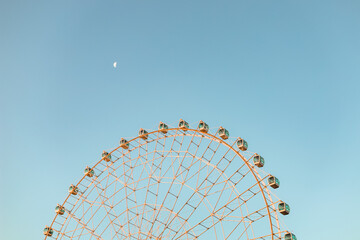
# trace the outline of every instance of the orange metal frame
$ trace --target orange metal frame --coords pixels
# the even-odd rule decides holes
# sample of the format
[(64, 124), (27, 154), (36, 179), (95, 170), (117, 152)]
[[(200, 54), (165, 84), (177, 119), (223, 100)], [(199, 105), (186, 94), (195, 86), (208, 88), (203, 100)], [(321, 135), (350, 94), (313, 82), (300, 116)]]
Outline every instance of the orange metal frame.
[[(261, 177), (253, 165), (250, 164), (248, 159), (245, 158), (238, 150), (234, 149), (233, 145), (229, 144), (224, 140), (215, 135), (209, 133), (203, 132), (197, 129), (193, 129), (189, 128), (185, 130), (180, 128), (169, 128), (168, 133), (164, 135), (160, 138), (154, 138), (154, 141), (159, 141), (159, 139), (169, 137), (184, 136), (201, 137), (205, 137), (225, 146), (230, 150), (234, 152), (238, 157), (242, 159), (244, 163), (253, 176), (260, 191), (264, 201), (265, 207), (256, 211), (259, 211), (266, 208), (269, 221), (270, 229), (270, 235), (264, 236), (257, 238), (252, 238), (252, 240), (259, 239), (264, 239), (267, 237), (271, 237), (272, 240), (276, 239), (280, 239), (283, 232), (286, 232), (280, 230), (280, 226), (277, 215), (276, 210), (274, 213), (274, 206), (278, 201), (273, 202), (270, 192), (267, 185), (262, 181), (265, 179)], [(84, 228), (86, 227), (86, 223), (81, 223), (81, 219), (77, 219), (74, 215), (73, 217), (71, 212), (66, 211), (68, 215), (66, 219), (70, 217), (76, 220)], [(193, 226), (175, 239), (179, 239), (183, 236), (188, 232), (195, 228), (197, 226)], [(161, 132), (161, 130), (157, 130), (155, 131), (149, 132), (145, 135), (151, 136)], [(102, 157), (91, 169), (95, 169), (98, 165), (102, 163), (105, 157)], [(177, 213), (172, 211), (171, 209), (164, 208), (165, 211), (169, 211), (174, 217), (178, 218)], [(85, 174), (75, 186), (80, 188), (82, 181), (87, 177)], [(65, 207), (64, 206), (71, 196), (70, 192), (61, 206)], [(128, 141), (129, 144), (142, 138), (139, 136)], [(56, 214), (50, 226), (52, 228), (59, 214)], [(110, 152), (109, 154), (113, 154), (117, 151), (121, 150), (119, 146)], [(93, 236), (97, 239), (102, 239), (101, 236), (93, 232)], [(56, 239), (62, 234), (58, 230), (54, 229), (54, 231), (59, 233), (56, 238)], [(227, 202), (229, 204), (237, 199), (235, 198)], [(140, 146), (138, 147), (143, 147), (149, 143), (146, 142)], [(168, 134), (172, 131), (176, 131), (174, 135)], [(212, 224), (212, 228), (214, 226), (219, 222)], [(163, 208), (163, 203), (158, 207)], [(221, 208), (217, 210), (217, 212), (226, 206), (226, 205)], [(209, 216), (202, 221), (204, 221), (211, 217)], [(246, 228), (250, 227), (252, 225), (250, 223)], [(276, 225), (272, 224), (274, 220)], [(132, 219), (128, 219), (129, 223)], [(46, 240), (48, 236), (45, 236), (45, 240)], [(150, 235), (148, 239), (152, 239)], [(80, 196), (83, 193), (79, 192)], [(129, 148), (128, 151), (133, 150)], [(240, 194), (237, 198), (238, 198), (242, 195)], [(184, 225), (181, 226), (183, 229)], [(160, 212), (158, 210), (158, 215)], [(276, 228), (274, 232), (274, 227)], [(163, 232), (166, 230), (164, 228)], [(265, 178), (266, 178), (270, 175), (268, 175)], [(217, 167), (213, 166), (215, 168)]]

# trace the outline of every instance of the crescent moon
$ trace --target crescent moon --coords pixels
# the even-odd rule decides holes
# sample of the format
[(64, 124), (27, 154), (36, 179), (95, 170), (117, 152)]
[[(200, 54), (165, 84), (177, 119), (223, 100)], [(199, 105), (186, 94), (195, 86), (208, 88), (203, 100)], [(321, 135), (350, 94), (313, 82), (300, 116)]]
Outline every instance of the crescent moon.
[(114, 62), (113, 65), (114, 68), (118, 67), (117, 66), (117, 62)]

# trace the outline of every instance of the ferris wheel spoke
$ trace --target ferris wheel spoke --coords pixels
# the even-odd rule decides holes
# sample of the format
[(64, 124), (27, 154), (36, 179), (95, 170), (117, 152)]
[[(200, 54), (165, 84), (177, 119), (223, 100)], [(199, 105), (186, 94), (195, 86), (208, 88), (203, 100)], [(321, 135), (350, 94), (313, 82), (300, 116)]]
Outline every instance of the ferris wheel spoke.
[[(107, 182), (106, 186), (102, 186), (101, 182), (97, 182), (97, 183), (94, 187), (95, 190), (96, 188), (97, 196), (92, 203), (92, 204), (97, 203), (97, 200), (99, 200), (99, 205), (104, 205), (109, 208), (113, 208), (114, 204), (114, 203), (111, 202), (111, 198), (112, 200), (116, 194), (124, 188), (123, 183), (121, 188), (118, 190), (116, 190), (116, 187), (117, 181), (115, 180), (109, 184)], [(115, 185), (114, 193), (112, 195), (106, 196), (106, 192), (105, 189), (112, 185)]]
[[(113, 205), (107, 205), (106, 202), (108, 202), (110, 198), (105, 199), (104, 197), (100, 197), (102, 198), (102, 205), (104, 206), (103, 210), (105, 211), (105, 215), (108, 218), (109, 222), (107, 226), (105, 227), (100, 235), (101, 236), (106, 230), (107, 229), (111, 226), (114, 231), (116, 232), (116, 228), (120, 227), (121, 225), (118, 224), (113, 221), (117, 220), (116, 214), (113, 210)], [(99, 193), (99, 196), (101, 196), (101, 193)], [(103, 222), (100, 222), (99, 225), (100, 227), (100, 224)], [(105, 216), (104, 219), (102, 221), (106, 220), (105, 219)]]
[[(95, 213), (101, 210), (101, 205), (99, 205), (98, 209), (95, 210)], [(96, 231), (98, 227), (94, 227), (94, 231), (93, 229), (94, 233)], [(83, 209), (83, 217), (85, 213), (85, 212)], [(85, 226), (88, 226), (88, 223), (83, 223), (87, 225)], [(83, 234), (81, 233), (78, 235), (80, 236)], [(89, 219), (88, 222), (92, 220), (90, 219)], [(102, 221), (101, 221), (98, 226), (100, 225)], [(89, 207), (92, 208), (92, 206)], [(104, 205), (107, 206), (109, 205)], [(105, 208), (104, 206), (103, 208)], [(101, 237), (101, 234), (100, 235)]]
[[(76, 201), (74, 204), (69, 203), (67, 204), (71, 204), (73, 207), (69, 212), (68, 217), (75, 216), (76, 211), (81, 207), (84, 208), (84, 198), (85, 200), (84, 194), (81, 194), (78, 198), (72, 197), (77, 200)], [(73, 228), (76, 230), (71, 230), (67, 232), (72, 232), (73, 234), (72, 238), (76, 237), (75, 236), (76, 231), (79, 227), (79, 225), (83, 227), (82, 223), (76, 222), (76, 226)], [(67, 225), (64, 231), (66, 231), (66, 230), (69, 225), (70, 221), (69, 220)], [(84, 216), (81, 216), (77, 218), (79, 219), (83, 217)], [(80, 203), (80, 199), (82, 200)], [(76, 209), (75, 207), (76, 205), (77, 207)], [(84, 231), (84, 230), (85, 229), (81, 230)], [(89, 228), (92, 229), (94, 228)], [(85, 225), (87, 225), (86, 223)], [(99, 206), (100, 208), (100, 205)]]
[[(225, 208), (229, 208), (227, 207), (235, 201), (235, 200), (240, 199), (242, 198), (240, 197), (248, 192), (249, 191), (244, 191), (244, 192), (239, 195), (238, 195), (229, 201), (227, 201), (227, 203), (218, 209), (213, 211), (212, 213), (199, 222), (189, 230), (194, 229), (199, 225), (207, 220), (211, 217), (215, 216), (216, 214), (217, 213)], [(253, 193), (251, 197), (245, 200), (243, 200), (243, 203), (246, 203), (248, 201), (258, 193)], [(185, 234), (183, 234), (176, 238), (177, 239), (178, 239), (184, 235)], [(256, 183), (251, 187), (256, 187), (257, 185), (257, 183)], [(230, 212), (233, 212), (235, 210), (230, 210)], [(239, 208), (241, 207), (240, 205)]]
[[(162, 208), (164, 205), (164, 203), (166, 200), (170, 191), (172, 188), (174, 181), (174, 179), (173, 179), (170, 184), (166, 194), (165, 195), (159, 209), (158, 209), (156, 213), (154, 211), (154, 218), (152, 219), (158, 218), (159, 214), (160, 213)], [(173, 141), (171, 145), (170, 151), (168, 152), (172, 151), (176, 152), (176, 150), (172, 149), (174, 148), (174, 144), (176, 141), (179, 147), (179, 149), (178, 151), (180, 151), (182, 147), (183, 143), (184, 136), (182, 136), (181, 141), (176, 140), (176, 137), (173, 137)], [(154, 226), (154, 222), (155, 224), (154, 220), (153, 223), (150, 227), (149, 231), (151, 232)], [(175, 174), (175, 176), (180, 169), (180, 166)], [(177, 152), (178, 156), (175, 157), (179, 157), (179, 152), (178, 154)], [(167, 172), (166, 170), (165, 173)], [(171, 165), (173, 165), (172, 163)], [(184, 160), (184, 157), (183, 158)], [(157, 201), (156, 202), (157, 204)]]
[[(231, 209), (230, 207), (226, 206), (222, 209), (226, 209), (231, 210), (227, 213), (223, 212), (221, 215), (217, 214), (215, 214), (215, 216), (218, 220), (215, 224), (214, 226), (210, 226), (209, 228), (213, 227), (220, 222), (220, 223), (228, 221), (235, 221), (239, 223), (234, 227), (233, 231), (235, 231), (238, 226), (242, 223), (244, 223), (249, 222), (250, 224), (247, 228), (245, 224), (246, 229), (249, 227), (252, 227), (252, 224), (269, 215), (266, 211), (266, 207), (259, 209), (247, 214), (246, 216), (238, 217), (237, 216), (231, 217), (230, 214), (234, 212), (237, 209)], [(239, 204), (237, 208), (241, 208), (242, 205), (247, 205), (247, 203), (257, 194), (254, 194), (254, 195), (246, 200)], [(265, 211), (265, 214), (260, 212)], [(246, 218), (249, 221), (245, 221)]]
[[(143, 219), (144, 221), (144, 216), (146, 204), (147, 197), (146, 197), (145, 198), (145, 203), (143, 205), (142, 210), (138, 216), (139, 229), (140, 229), (142, 225)], [(156, 183), (150, 183), (150, 182), (152, 178), (153, 177), (148, 177), (152, 175), (150, 174), (149, 174), (147, 178), (143, 178), (145, 179), (143, 180), (148, 179), (149, 183), (148, 181), (147, 187), (148, 186), (146, 191), (146, 196), (147, 196), (148, 193), (151, 192), (149, 189), (151, 186), (156, 186)], [(140, 236), (141, 231), (139, 230), (139, 238)]]
[[(212, 184), (210, 188), (210, 189), (213, 188), (220, 177), (218, 177)], [(197, 206), (196, 206), (192, 212), (189, 217), (190, 218), (191, 216), (195, 211), (198, 206), (199, 206), (202, 201), (200, 202), (199, 202)], [(208, 173), (208, 175), (212, 173), (216, 168), (214, 165), (210, 173)], [(214, 152), (216, 152), (218, 148), (217, 146), (216, 150), (212, 150), (208, 145), (208, 148), (206, 149), (210, 149)], [(211, 160), (214, 156), (214, 154), (212, 154), (211, 159), (210, 157), (209, 162), (211, 161)], [(227, 151), (224, 156), (220, 159), (223, 159), (224, 157), (227, 153)], [(194, 196), (194, 195), (195, 194), (191, 195), (190, 199)], [(202, 184), (205, 180), (200, 184), (201, 187)], [(229, 166), (227, 165), (224, 170)], [(228, 162), (229, 163), (230, 163), (229, 159)], [(202, 169), (199, 170), (199, 171), (200, 172)], [(199, 187), (199, 183), (197, 184)], [(196, 190), (198, 191), (198, 187)], [(210, 142), (209, 146), (211, 144)], [(206, 185), (205, 189), (207, 187)], [(205, 152), (203, 155), (204, 156)], [(200, 157), (199, 159), (201, 159)], [(198, 182), (200, 181), (196, 181)]]
[[(195, 151), (196, 152), (198, 151), (199, 145), (198, 145), (193, 142), (194, 141), (194, 137), (193, 135), (190, 142), (188, 145), (184, 155), (183, 155), (181, 160), (179, 160), (179, 166), (176, 172), (176, 173), (173, 174), (174, 176), (169, 188), (167, 192), (163, 201), (162, 206), (163, 206), (166, 199), (169, 194), (171, 195), (178, 196), (181, 192), (182, 188), (184, 185), (184, 179), (181, 170), (180, 170), (183, 163), (186, 158), (186, 154), (187, 156), (189, 153), (190, 148), (192, 145), (193, 144), (197, 147)], [(179, 193), (175, 194), (171, 193), (171, 190), (174, 184), (178, 178), (180, 176), (181, 176), (181, 180), (182, 185), (180, 188), (180, 189)], [(168, 223), (171, 217), (171, 215), (169, 215), (166, 221), (164, 229), (160, 232), (159, 236), (162, 236), (163, 232), (168, 228)], [(175, 198), (174, 202), (171, 208), (173, 210), (178, 200), (178, 198)], [(181, 145), (179, 141), (177, 141), (179, 144), (181, 147), (183, 144), (184, 137), (183, 136), (181, 143)], [(185, 175), (185, 180), (189, 172), (187, 171)], [(193, 157), (192, 160), (191, 164), (193, 163), (194, 159)], [(157, 212), (160, 213), (160, 211)]]
[[(180, 213), (187, 205), (191, 206), (192, 209), (192, 210), (187, 219), (190, 219), (193, 214), (194, 214), (196, 210), (199, 206), (201, 203), (205, 203), (203, 202), (208, 200), (205, 198), (206, 194), (207, 193), (203, 194), (199, 193), (198, 189), (197, 187), (196, 191), (193, 189), (194, 190), (190, 197), (188, 199), (184, 206), (178, 211)], [(189, 202), (195, 195), (199, 195), (201, 196), (201, 200), (195, 205), (197, 206), (192, 206), (189, 203)], [(215, 182), (214, 184), (213, 182), (210, 188), (210, 189), (214, 186)], [(207, 203), (211, 206), (210, 202)], [(211, 212), (209, 208), (208, 210), (210, 212)], [(207, 205), (205, 204), (204, 204), (205, 206)], [(172, 222), (171, 220), (170, 223)], [(199, 185), (198, 183), (197, 185)]]
[[(134, 193), (135, 199), (136, 197), (136, 191), (140, 191), (146, 187), (139, 187), (139, 184), (143, 181), (144, 181), (149, 177), (145, 176), (143, 177), (146, 171), (147, 158), (147, 154), (146, 157), (146, 158), (142, 155), (142, 151), (146, 150), (142, 147), (140, 147), (138, 152), (137, 161), (139, 165), (138, 166), (142, 165), (141, 171), (137, 181), (133, 181), (135, 191)], [(142, 219), (141, 218), (142, 213), (140, 211), (140, 214), (137, 208), (136, 209), (136, 213), (134, 213), (136, 217), (136, 222), (139, 229), (139, 235), (141, 231), (140, 231)], [(136, 162), (135, 165), (133, 169), (137, 166)], [(141, 144), (139, 139), (139, 145)], [(142, 210), (143, 213), (144, 209), (144, 207)], [(145, 160), (145, 165), (143, 160)], [(135, 201), (136, 203), (137, 206), (137, 201)]]
[[(147, 176), (148, 181), (146, 193), (145, 202), (143, 206), (142, 211), (138, 216), (139, 227), (138, 236), (139, 238), (141, 234), (141, 233), (140, 229), (143, 224), (145, 210), (147, 198), (148, 198), (148, 193), (152, 191), (149, 190), (152, 185), (151, 182), (150, 184), (152, 174), (155, 172), (158, 167), (158, 166), (155, 165), (154, 161), (152, 161), (150, 169), (150, 172), (147, 173), (148, 177)], [(145, 164), (143, 163), (144, 169), (146, 168), (148, 161), (148, 154), (146, 154)], [(156, 151), (157, 150), (154, 150), (153, 153), (155, 157)], [(148, 146), (147, 144), (146, 153), (148, 152)], [(155, 166), (155, 171), (153, 170), (154, 168)], [(142, 169), (142, 173), (144, 172)], [(156, 144), (157, 146), (157, 141)], [(154, 148), (156, 149), (156, 147)], [(141, 214), (141, 218), (140, 216)]]
[[(222, 189), (217, 192), (219, 192), (223, 193), (227, 188), (233, 190), (230, 192), (234, 193), (233, 191), (234, 187), (229, 184), (229, 179), (232, 177), (228, 178), (225, 178), (224, 174), (219, 174), (219, 175), (214, 182), (213, 186), (205, 193), (209, 195), (210, 195), (209, 193), (213, 188), (214, 187), (216, 187), (216, 185), (223, 185), (223, 187)], [(223, 194), (219, 194), (218, 197), (218, 198), (215, 204), (214, 209), (216, 208), (220, 201), (221, 195)], [(223, 171), (225, 171), (229, 166), (231, 161), (230, 160)], [(217, 184), (219, 179), (222, 177), (224, 180), (218, 184)], [(215, 192), (211, 193), (214, 194), (214, 193)]]
[[(236, 232), (234, 231), (244, 222), (238, 222), (235, 227), (233, 227), (232, 231), (230, 233), (229, 232), (227, 236), (224, 236), (224, 240), (229, 239), (232, 234)], [(248, 226), (247, 228), (245, 224), (245, 228), (241, 235), (237, 238), (240, 239), (241, 239), (242, 235), (247, 234), (247, 230)], [(224, 228), (224, 226), (221, 227)]]
[[(87, 200), (86, 196), (82, 195), (83, 201), (82, 205), (84, 204), (84, 200), (91, 205), (90, 206), (86, 212), (84, 209), (83, 212), (83, 217), (89, 210), (89, 209), (93, 209), (96, 203), (96, 199), (100, 198), (101, 200), (101, 202), (99, 202), (99, 208), (94, 211), (97, 212), (100, 210), (100, 206), (102, 205), (107, 206), (110, 210), (111, 208), (111, 202), (109, 206), (105, 203), (110, 201), (108, 200), (112, 197), (106, 197), (103, 195), (104, 189), (103, 185), (102, 187), (101, 185), (101, 181), (104, 181), (105, 178), (103, 178), (103, 180), (98, 181), (98, 179), (97, 177), (95, 181), (95, 178), (93, 184), (94, 182), (93, 188), (89, 191), (88, 192), (88, 197), (94, 188), (98, 193), (98, 194), (97, 198), (93, 201), (91, 201)], [(108, 180), (110, 175), (107, 175), (107, 180), (106, 178), (107, 183), (105, 184), (107, 185), (106, 187), (113, 184), (114, 183), (108, 184), (109, 180)], [(105, 207), (105, 210), (108, 215), (110, 214), (114, 216), (115, 215), (111, 214)], [(91, 218), (87, 221), (91, 221), (92, 220), (92, 216)], [(77, 209), (75, 209), (74, 214), (76, 210)], [(91, 215), (94, 216), (94, 215), (95, 214)], [(100, 193), (99, 191), (100, 188)]]
[[(78, 218), (69, 212), (70, 213), (68, 213), (70, 217), (76, 221), (81, 227), (82, 225), (82, 229), (87, 231), (90, 234), (96, 237), (97, 238), (101, 239), (99, 235), (96, 234), (94, 229), (89, 228), (89, 226), (83, 222)], [(72, 238), (73, 238), (75, 233), (77, 229), (77, 226), (75, 229), (68, 232), (64, 232), (67, 233), (73, 232), (73, 234)]]
[[(130, 193), (133, 194), (133, 205), (138, 206), (138, 203), (136, 193), (138, 190), (137, 188), (140, 181), (134, 181), (134, 166), (131, 169), (131, 179), (132, 181), (127, 184), (133, 186), (133, 191)], [(135, 219), (134, 222), (134, 226), (137, 226), (134, 228), (140, 228), (139, 223), (139, 216), (137, 207), (133, 208), (129, 208), (128, 211), (134, 216), (133, 219)], [(135, 163), (133, 164), (136, 165), (138, 161), (141, 161), (139, 155), (140, 157), (139, 153), (135, 159)], [(132, 212), (132, 209), (135, 209), (135, 212)], [(130, 200), (130, 196), (125, 198), (129, 198)], [(140, 154), (140, 151), (139, 152)], [(134, 159), (133, 160), (134, 162)], [(131, 235), (131, 232), (130, 233)]]
[[(128, 219), (130, 218), (128, 210), (129, 206), (128, 200), (127, 196), (125, 199), (126, 207), (127, 220)], [(128, 195), (127, 192), (126, 183), (125, 172), (125, 168), (123, 164), (124, 177), (124, 181), (125, 185), (124, 189), (125, 193), (126, 196)], [(130, 235), (131, 234), (130, 225), (128, 225), (128, 234), (126, 235)]]
[[(220, 143), (216, 142), (214, 143), (218, 143), (217, 144), (215, 152), (211, 147), (211, 144), (215, 141), (211, 140), (208, 145), (201, 157), (199, 159), (201, 160), (199, 165), (199, 169), (198, 172), (202, 171), (201, 170), (200, 168), (202, 163), (205, 163), (206, 168), (207, 167), (211, 164), (211, 160), (212, 160), (216, 153), (216, 149), (217, 151), (220, 146)], [(201, 187), (204, 182), (207, 186), (207, 181), (203, 180), (200, 185), (199, 183), (200, 179), (200, 174), (198, 174), (197, 178), (197, 187)], [(206, 153), (208, 152), (209, 149), (211, 151), (210, 156), (211, 157), (206, 157)], [(207, 172), (207, 176), (209, 176), (209, 172)], [(213, 170), (215, 169), (214, 165), (211, 166), (213, 166)], [(209, 183), (211, 184), (210, 181)]]
[[(149, 186), (150, 182), (150, 178), (148, 178), (148, 181), (146, 186), (147, 190), (146, 188), (146, 193), (143, 207), (141, 213), (140, 212), (141, 218), (139, 226), (141, 227), (143, 223), (144, 216), (146, 203), (147, 199)], [(146, 158), (145, 156), (145, 162), (144, 164), (143, 162), (143, 167), (141, 173), (143, 174), (146, 169), (145, 163), (149, 163), (147, 162), (149, 161), (148, 159), (148, 155), (149, 154), (145, 154)], [(145, 153), (149, 152), (148, 151), (148, 146), (150, 145), (146, 144), (146, 148), (144, 149), (143, 149)], [(141, 231), (139, 230), (138, 238), (140, 238), (140, 235)]]
[[(248, 222), (246, 225), (246, 221), (243, 221), (244, 225), (244, 230), (240, 233), (238, 233), (239, 235), (237, 239), (241, 239), (244, 236), (246, 236), (246, 239), (249, 239), (248, 233), (248, 229), (252, 226), (251, 222)], [(225, 239), (231, 238), (230, 237), (234, 232), (235, 234), (235, 231), (241, 223), (238, 223), (234, 228), (230, 234), (229, 232), (229, 234)]]
[[(134, 217), (129, 219), (124, 223), (124, 226), (130, 224), (132, 224), (133, 220), (137, 217), (136, 216), (132, 216)], [(166, 208), (163, 208), (164, 211), (168, 211), (171, 212), (171, 210)], [(161, 222), (161, 220), (157, 220), (157, 222), (162, 224), (162, 225), (165, 223)], [(150, 219), (146, 221), (151, 222), (153, 221)], [(149, 233), (148, 235), (151, 237), (153, 236)], [(137, 206), (137, 208), (139, 208), (142, 206)], [(173, 231), (174, 231), (176, 230), (169, 228)], [(140, 229), (143, 230), (148, 228), (143, 228), (145, 229)], [(156, 227), (158, 228), (161, 226)], [(147, 211), (143, 212), (146, 213), (146, 212)], [(143, 219), (146, 220), (146, 218)], [(174, 214), (173, 212), (172, 214)], [(178, 217), (180, 217), (179, 215)], [(184, 220), (183, 218), (182, 220)]]
[[(120, 223), (119, 224), (115, 223), (115, 220), (118, 220), (115, 211), (112, 215), (111, 211), (113, 211), (113, 206), (105, 205), (108, 206), (102, 209), (105, 211), (105, 215), (101, 221), (100, 221), (95, 230), (101, 225), (102, 225), (106, 218), (108, 218), (109, 221), (107, 226), (104, 226), (103, 229), (102, 234), (101, 232), (100, 237), (106, 230), (107, 229), (111, 226), (113, 230), (113, 231), (118, 233), (120, 230), (124, 231)], [(101, 209), (99, 208), (95, 211), (99, 211)], [(106, 201), (102, 200), (103, 202), (108, 201), (108, 198)], [(119, 228), (119, 230), (116, 230), (116, 228)], [(112, 218), (110, 217), (111, 215), (112, 217)], [(114, 226), (115, 225), (117, 226)]]
[[(201, 233), (195, 236), (198, 237), (199, 237), (210, 229), (216, 229), (215, 226), (220, 223), (222, 225), (225, 220), (224, 219), (229, 216), (232, 212), (232, 211), (225, 215), (219, 215), (215, 214), (214, 216), (208, 216), (207, 218), (200, 222), (192, 228), (189, 230), (194, 230), (196, 227), (201, 226), (203, 227), (204, 231), (200, 232)], [(207, 219), (208, 221), (209, 217), (212, 221), (212, 225), (208, 225), (204, 224)], [(233, 231), (237, 230), (235, 229), (244, 221), (239, 221), (238, 223), (233, 230)], [(224, 231), (222, 232), (224, 239), (227, 239), (224, 234), (225, 234)], [(180, 239), (184, 234), (176, 238), (176, 239)], [(247, 218), (248, 218), (248, 216), (247, 216), (242, 219)], [(223, 229), (224, 229), (223, 225), (222, 228)], [(244, 233), (246, 230), (245, 228)], [(216, 219), (216, 221), (213, 220)], [(250, 221), (251, 223), (251, 220)]]
[[(236, 195), (239, 193), (237, 192), (232, 191), (227, 195), (229, 195), (227, 201), (227, 202), (231, 202), (232, 196), (234, 195), (236, 196), (237, 208), (240, 209), (240, 214), (243, 218), (244, 215), (242, 211), (241, 212), (241, 208), (244, 202), (246, 204), (251, 198), (244, 200), (242, 196), (250, 192), (252, 193), (251, 197), (255, 197), (260, 191), (255, 192), (251, 190), (257, 187), (257, 185), (256, 183), (251, 186), (251, 187), (244, 191), (245, 192), (240, 195)], [(228, 179), (224, 180), (227, 182), (223, 186), (222, 194), (226, 189), (227, 185), (229, 187), (227, 188), (234, 189), (235, 187), (235, 185), (230, 182), (230, 179), (235, 175), (233, 175), (228, 178)], [(222, 213), (224, 216), (226, 209), (228, 209), (233, 211), (236, 209), (231, 209), (229, 205), (225, 208), (223, 208)], [(214, 208), (215, 210), (220, 202), (221, 194), (218, 198)], [(244, 175), (241, 176), (244, 177), (248, 174), (247, 173)]]

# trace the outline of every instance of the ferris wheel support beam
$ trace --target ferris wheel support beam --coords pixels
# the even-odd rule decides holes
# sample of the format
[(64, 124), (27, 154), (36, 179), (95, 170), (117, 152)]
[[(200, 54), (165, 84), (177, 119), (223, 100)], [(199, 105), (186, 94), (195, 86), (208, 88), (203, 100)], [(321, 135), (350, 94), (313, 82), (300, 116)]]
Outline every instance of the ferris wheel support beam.
[[(249, 190), (245, 190), (244, 192), (239, 195), (238, 195), (229, 201), (224, 205), (220, 208), (213, 212), (205, 218), (199, 222), (199, 223), (187, 231), (189, 231), (195, 228), (202, 223), (209, 219), (210, 217), (219, 216), (219, 215), (215, 214), (222, 210), (226, 208), (237, 199), (241, 198), (242, 195), (247, 193), (248, 191)], [(220, 219), (218, 218), (219, 221), (212, 225), (210, 225), (209, 229), (211, 228), (221, 221), (221, 220), (231, 214), (234, 210), (232, 210), (227, 215), (223, 215), (221, 216), (225, 216)], [(242, 219), (248, 218), (250, 216), (255, 213), (259, 212), (259, 211), (264, 209), (268, 207), (264, 207), (264, 208), (258, 210), (251, 213), (247, 215), (242, 217)], [(257, 194), (254, 194), (240, 205), (237, 207), (240, 207)], [(183, 234), (176, 238), (177, 239), (178, 239), (186, 234), (187, 233), (183, 233)], [(256, 183), (249, 188), (250, 189), (257, 185)], [(263, 217), (265, 216), (267, 215), (263, 215)]]

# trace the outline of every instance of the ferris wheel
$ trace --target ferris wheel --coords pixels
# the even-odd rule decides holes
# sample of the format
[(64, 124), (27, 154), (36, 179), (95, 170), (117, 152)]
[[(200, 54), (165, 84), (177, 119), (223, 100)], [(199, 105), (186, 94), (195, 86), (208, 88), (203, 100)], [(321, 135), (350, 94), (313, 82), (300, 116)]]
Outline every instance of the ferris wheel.
[(50, 225), (44, 228), (45, 239), (89, 239), (104, 240), (111, 239), (172, 240), (189, 239), (214, 240), (235, 239), (239, 240), (274, 239), (296, 240), (296, 236), (285, 228), (279, 218), (280, 214), (285, 215), (290, 213), (290, 206), (278, 198), (270, 191), (280, 186), (280, 181), (275, 176), (266, 173), (261, 169), (265, 163), (264, 158), (259, 154), (248, 151), (248, 143), (242, 138), (231, 138), (228, 129), (221, 127), (212, 133), (205, 122), (200, 121), (196, 128), (191, 128), (186, 121), (181, 119), (177, 127), (170, 127), (161, 121), (156, 131), (140, 129), (138, 136), (131, 139), (121, 138), (119, 146), (112, 150), (103, 152), (100, 160), (92, 166), (87, 166), (79, 182), (70, 186), (68, 195), (63, 203), (56, 206), (55, 210), (56, 214)]

